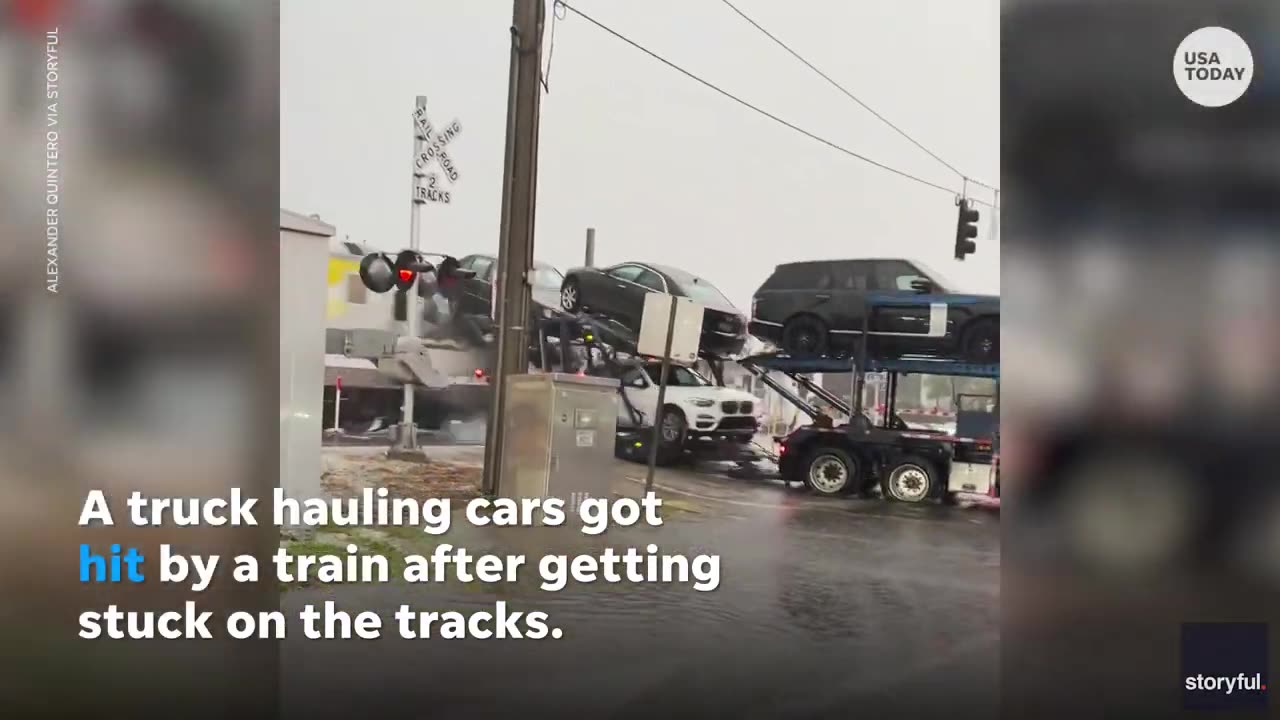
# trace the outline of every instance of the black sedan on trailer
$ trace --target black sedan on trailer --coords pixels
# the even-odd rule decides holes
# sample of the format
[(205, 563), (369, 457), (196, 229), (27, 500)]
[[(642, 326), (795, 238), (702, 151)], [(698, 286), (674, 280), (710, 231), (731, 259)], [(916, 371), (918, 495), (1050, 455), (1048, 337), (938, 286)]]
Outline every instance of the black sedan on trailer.
[[(496, 256), (481, 254), (465, 256), (459, 262), (459, 267), (472, 271), (474, 275), (457, 283), (449, 297), (458, 314), (493, 319), (496, 290), (498, 260)], [(565, 277), (554, 267), (546, 262), (534, 261), (531, 288), (531, 299), (536, 306), (533, 310), (556, 309), (559, 305), (559, 292)]]
[(677, 268), (646, 263), (628, 262), (603, 268), (587, 267), (575, 268), (566, 273), (560, 292), (560, 305), (566, 312), (585, 312), (606, 316), (625, 325), (634, 332), (639, 332), (646, 294), (656, 292), (685, 297), (704, 307), (702, 350), (715, 355), (726, 356), (740, 354), (747, 340), (747, 318), (714, 285), (702, 278)]

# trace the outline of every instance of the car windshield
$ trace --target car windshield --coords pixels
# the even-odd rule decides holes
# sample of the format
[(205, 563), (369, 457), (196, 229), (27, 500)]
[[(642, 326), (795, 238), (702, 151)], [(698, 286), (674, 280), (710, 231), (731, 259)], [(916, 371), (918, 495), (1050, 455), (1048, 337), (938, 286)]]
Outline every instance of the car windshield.
[(676, 290), (682, 293), (691, 300), (702, 305), (732, 308), (733, 304), (713, 285), (706, 280), (693, 275), (683, 270), (667, 266), (656, 265), (650, 267), (666, 275), (674, 284)]
[(719, 290), (705, 281), (699, 281), (683, 284), (682, 288), (690, 299), (698, 303), (706, 305), (714, 305), (731, 306), (732, 304)]
[(538, 287), (559, 290), (563, 283), (564, 279), (560, 272), (553, 267), (544, 265), (536, 265), (534, 268), (534, 285)]
[[(669, 387), (703, 387), (712, 385), (709, 381), (696, 372), (683, 366), (671, 365), (668, 371)], [(661, 364), (652, 364), (645, 367), (646, 373), (654, 384), (660, 383)]]
[(732, 303), (714, 286), (707, 281), (699, 278), (689, 277), (687, 278), (673, 278), (686, 296), (695, 302), (704, 305), (732, 307)]

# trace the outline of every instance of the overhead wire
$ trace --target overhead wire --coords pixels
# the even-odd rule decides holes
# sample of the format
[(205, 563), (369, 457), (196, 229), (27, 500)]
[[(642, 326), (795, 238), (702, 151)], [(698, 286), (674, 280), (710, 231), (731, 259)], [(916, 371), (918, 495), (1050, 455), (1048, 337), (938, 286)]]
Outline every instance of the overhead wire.
[(967, 182), (998, 192), (998, 188), (969, 176), (922, 144), (897, 125), (883, 116), (803, 56), (748, 15), (729, 0), (720, 0), (727, 6), (756, 29), (838, 90), (928, 155), (955, 173)]
[[(602, 23), (566, 2), (556, 0), (555, 5), (566, 9), (601, 30), (687, 77), (744, 107), (757, 113), (795, 132), (811, 139), (841, 153), (883, 170), (925, 186), (956, 195), (954, 188), (930, 181), (863, 155), (816, 134), (758, 106), (753, 104), (680, 66)], [(993, 207), (992, 203), (975, 198), (968, 198), (972, 202)]]

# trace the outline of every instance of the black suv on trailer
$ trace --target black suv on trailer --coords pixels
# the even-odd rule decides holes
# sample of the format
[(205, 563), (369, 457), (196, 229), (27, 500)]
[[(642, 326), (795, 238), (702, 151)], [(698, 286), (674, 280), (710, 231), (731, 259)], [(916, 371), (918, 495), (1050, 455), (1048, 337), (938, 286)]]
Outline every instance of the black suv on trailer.
[[(864, 315), (869, 305), (875, 304), (868, 328), (871, 336), (867, 351), (876, 356), (932, 355), (985, 364), (999, 362), (999, 296), (956, 294), (938, 275), (915, 262), (902, 259), (854, 259), (780, 264), (754, 295), (749, 329), (751, 334), (794, 355), (838, 354), (853, 351), (863, 330)], [(929, 335), (935, 306), (945, 306), (945, 333)]]

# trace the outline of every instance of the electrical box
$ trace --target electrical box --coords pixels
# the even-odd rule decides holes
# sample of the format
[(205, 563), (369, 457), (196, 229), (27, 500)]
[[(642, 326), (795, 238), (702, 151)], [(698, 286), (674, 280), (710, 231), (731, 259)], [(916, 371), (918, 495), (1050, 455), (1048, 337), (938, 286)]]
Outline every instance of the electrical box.
[(564, 500), (567, 514), (587, 497), (609, 497), (615, 442), (619, 383), (615, 379), (557, 373), (541, 373), (509, 377), (506, 392), (506, 414), (498, 495), (511, 498), (558, 498)]
[(640, 355), (661, 358), (665, 350), (668, 330), (670, 323), (671, 304), (674, 299), (677, 303), (675, 322), (672, 328), (672, 337), (670, 361), (683, 365), (692, 365), (697, 362), (703, 323), (704, 308), (686, 298), (662, 293), (651, 292), (646, 294), (637, 346), (637, 351)]

